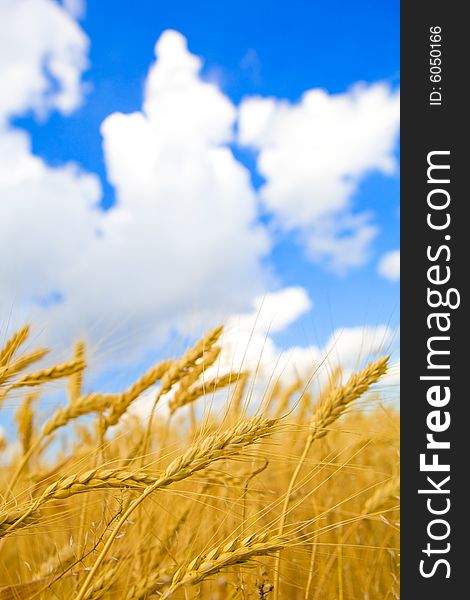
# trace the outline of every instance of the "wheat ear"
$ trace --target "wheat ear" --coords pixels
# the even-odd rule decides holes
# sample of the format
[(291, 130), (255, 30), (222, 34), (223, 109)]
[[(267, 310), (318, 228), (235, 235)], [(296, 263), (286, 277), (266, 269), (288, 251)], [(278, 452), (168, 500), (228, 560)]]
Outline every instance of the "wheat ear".
[(154, 572), (149, 572), (143, 577), (139, 578), (139, 580), (131, 584), (125, 596), (125, 600), (142, 600), (149, 597), (149, 594), (153, 594), (169, 583), (171, 580), (171, 576), (166, 573)]
[(201, 384), (190, 389), (183, 390), (179, 390), (169, 402), (169, 407), (170, 415), (173, 415), (176, 410), (193, 402), (202, 396), (215, 393), (218, 390), (233, 384), (237, 381), (238, 376), (238, 372), (231, 372), (224, 375), (216, 377), (209, 381)]
[(26, 508), (18, 508), (11, 510), (6, 510), (0, 511), (0, 538), (13, 529), (20, 523), (24, 527), (36, 523), (40, 517), (38, 510), (30, 510), (30, 506)]
[(399, 476), (394, 476), (387, 481), (375, 490), (375, 492), (368, 498), (363, 507), (363, 513), (367, 515), (375, 513), (381, 509), (385, 505), (392, 500), (400, 496), (400, 480)]
[(186, 478), (215, 461), (230, 457), (241, 452), (244, 448), (273, 433), (277, 428), (279, 421), (258, 416), (243, 421), (225, 432), (210, 435), (188, 449), (183, 455), (172, 461), (156, 481), (145, 489), (141, 495), (131, 503), (112, 532), (84, 582), (75, 600), (84, 600), (86, 592), (97, 570), (109, 551), (113, 542), (124, 523), (139, 505), (153, 492), (168, 486), (172, 483)]
[(53, 433), (59, 428), (64, 426), (72, 420), (84, 415), (94, 412), (102, 412), (108, 407), (110, 401), (109, 397), (94, 393), (80, 397), (75, 401), (63, 408), (59, 407), (56, 412), (43, 426), (40, 434), (29, 447), (13, 476), (10, 482), (10, 488), (13, 488), (26, 465), (33, 454), (39, 447), (45, 438)]
[[(32, 387), (58, 379), (70, 376), (78, 371), (82, 371), (85, 367), (85, 364), (83, 360), (72, 360), (72, 361), (61, 363), (45, 369), (40, 370), (36, 372), (26, 374), (6, 387), (5, 393), (8, 393), (9, 391), (23, 387)], [(47, 352), (47, 350), (41, 352)]]
[(196, 585), (208, 577), (217, 573), (226, 567), (247, 562), (253, 557), (266, 555), (290, 544), (289, 540), (282, 536), (262, 532), (251, 535), (243, 539), (237, 537), (223, 545), (217, 546), (205, 554), (197, 556), (185, 567), (178, 569), (174, 575), (170, 586), (162, 596), (162, 600), (167, 598), (183, 585)]
[(80, 397), (75, 401), (69, 404), (64, 408), (59, 407), (55, 414), (44, 424), (42, 432), (43, 437), (50, 435), (59, 428), (80, 417), (95, 412), (101, 412), (110, 406), (110, 397), (96, 393), (91, 393)]
[(12, 335), (11, 339), (8, 339), (4, 346), (0, 351), (0, 367), (2, 367), (9, 363), (11, 359), (18, 349), (25, 341), (29, 334), (30, 329), (29, 325), (26, 325)]
[[(83, 376), (84, 370), (78, 370), (70, 376), (68, 389), (69, 393), (69, 403), (75, 403), (82, 394)], [(74, 351), (74, 359), (85, 363), (85, 344), (82, 340), (76, 343)]]
[[(340, 381), (342, 370), (340, 366), (334, 368), (328, 379), (326, 386), (322, 389), (318, 403), (318, 405), (336, 389)], [(312, 398), (311, 394), (306, 390), (302, 395), (299, 413), (298, 422), (303, 425), (306, 419), (307, 414), (310, 413)]]
[(119, 563), (115, 562), (110, 563), (106, 565), (106, 569), (102, 570), (99, 575), (95, 578), (91, 585), (87, 590), (84, 600), (99, 600), (109, 589), (115, 581), (119, 568)]
[(42, 591), (51, 581), (50, 575), (49, 577), (24, 583), (20, 583), (6, 586), (0, 588), (0, 600), (30, 600), (39, 598)]
[[(15, 388), (36, 386), (57, 379), (70, 376), (78, 372), (82, 372), (86, 366), (82, 358), (59, 364), (24, 376), (19, 380), (9, 386), (6, 391)], [(80, 416), (79, 411), (75, 402), (71, 407), (70, 405), (64, 410), (59, 408), (55, 416), (50, 419), (43, 427), (42, 432), (30, 446), (28, 450), (24, 455), (10, 482), (10, 487), (12, 490), (22, 471), (28, 462), (33, 453), (38, 449), (44, 438), (60, 426), (68, 422), (70, 413)]]
[(208, 332), (194, 347), (187, 350), (183, 357), (169, 365), (161, 381), (161, 388), (154, 400), (150, 413), (142, 445), (143, 450), (142, 453), (143, 457), (147, 452), (156, 408), (159, 401), (163, 395), (169, 392), (176, 383), (189, 376), (191, 382), (191, 376), (190, 372), (195, 366), (197, 369), (198, 361), (202, 360), (203, 369), (206, 357), (210, 360), (215, 360), (218, 354), (210, 354), (223, 331), (223, 327), (220, 326)]
[[(327, 394), (321, 397), (319, 403), (315, 409), (310, 424), (310, 430), (302, 453), (289, 483), (283, 505), (278, 532), (279, 536), (283, 534), (289, 504), (293, 489), (313, 442), (327, 434), (329, 426), (335, 422), (347, 409), (351, 403), (360, 397), (386, 373), (389, 357), (385, 356), (367, 365), (365, 369), (352, 375), (345, 385), (329, 390)], [(279, 600), (280, 564), (280, 550), (276, 555), (274, 571), (275, 575), (274, 586), (274, 600)]]
[(54, 553), (49, 556), (47, 560), (43, 561), (34, 573), (35, 579), (41, 579), (47, 577), (56, 573), (75, 561), (76, 557), (76, 549), (68, 543), (59, 549), (56, 548)]
[(14, 376), (26, 368), (31, 364), (41, 359), (48, 353), (48, 349), (38, 349), (30, 353), (22, 356), (15, 361), (0, 368), (0, 384), (4, 386), (0, 391), (0, 407), (4, 398), (10, 390), (16, 387), (22, 387), (14, 384), (8, 384), (8, 381)]
[(117, 424), (120, 418), (127, 410), (130, 404), (149, 388), (162, 378), (172, 363), (169, 359), (156, 365), (149, 370), (141, 377), (125, 392), (114, 396), (114, 401), (110, 408), (109, 414), (106, 415), (105, 420), (106, 428), (113, 425)]
[(81, 493), (89, 492), (96, 489), (108, 489), (112, 488), (123, 489), (143, 489), (159, 479), (158, 475), (151, 475), (143, 470), (135, 471), (130, 471), (123, 469), (106, 469), (97, 468), (78, 474), (74, 474), (50, 484), (33, 502), (21, 510), (17, 508), (10, 512), (6, 512), (0, 519), (0, 537), (21, 526), (29, 525), (35, 521), (34, 516), (39, 517), (39, 509), (48, 501), (62, 499)]
[(184, 390), (188, 390), (192, 385), (196, 383), (200, 376), (211, 366), (212, 366), (220, 355), (221, 347), (210, 347), (204, 350), (201, 361), (195, 364), (188, 364), (189, 370), (187, 374), (179, 380), (179, 385), (177, 393)]
[(34, 413), (32, 409), (32, 405), (40, 395), (36, 393), (32, 393), (27, 395), (15, 414), (15, 419), (17, 423), (18, 433), (22, 447), (23, 455), (27, 454), (31, 445), (31, 441), (33, 436), (33, 425)]
[(186, 374), (190, 368), (194, 366), (199, 359), (204, 358), (205, 354), (209, 352), (218, 340), (224, 328), (220, 326), (212, 330), (201, 339), (194, 347), (189, 349), (182, 358), (172, 364), (162, 379), (162, 386), (161, 395), (168, 393), (175, 383), (181, 380), (182, 376)]

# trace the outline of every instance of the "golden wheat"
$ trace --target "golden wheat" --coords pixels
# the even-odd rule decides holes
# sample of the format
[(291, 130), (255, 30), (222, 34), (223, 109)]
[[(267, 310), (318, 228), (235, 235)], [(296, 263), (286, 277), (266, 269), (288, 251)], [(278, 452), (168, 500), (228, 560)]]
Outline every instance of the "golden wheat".
[(30, 329), (29, 325), (26, 325), (13, 334), (11, 338), (6, 342), (4, 346), (0, 352), (0, 367), (2, 367), (9, 363), (11, 359), (18, 349), (25, 341), (29, 334)]
[(253, 557), (265, 555), (273, 552), (278, 549), (289, 545), (289, 538), (277, 536), (263, 532), (250, 535), (244, 539), (236, 538), (221, 546), (217, 546), (205, 554), (197, 556), (185, 567), (180, 568), (175, 574), (167, 591), (163, 594), (162, 599), (167, 598), (183, 585), (194, 585), (229, 566), (245, 563)]
[[(389, 357), (383, 357), (371, 363), (361, 372), (352, 375), (344, 386), (336, 387), (329, 386), (326, 394), (321, 396), (318, 404), (314, 411), (310, 424), (308, 436), (302, 453), (288, 485), (283, 505), (278, 534), (282, 535), (286, 521), (288, 508), (294, 486), (307, 456), (314, 441), (326, 435), (328, 431), (328, 427), (332, 424), (344, 413), (351, 403), (359, 398), (386, 373)], [(274, 589), (274, 599), (278, 600), (280, 592), (280, 551), (276, 556)]]
[[(263, 398), (256, 391), (253, 372), (218, 372), (221, 328), (213, 329), (179, 359), (161, 361), (121, 393), (83, 392), (85, 345), (77, 342), (71, 361), (29, 373), (30, 366), (47, 354), (45, 348), (20, 354), (30, 332), (26, 326), (9, 338), (0, 352), (0, 380), (2, 397), (14, 391), (18, 443), (0, 440), (4, 458), (0, 476), (4, 492), (0, 498), (0, 599), (75, 600), (170, 598), (174, 599), (253, 600), (259, 599), (328, 600), (338, 597), (367, 597), (371, 600), (398, 597), (399, 576), (397, 510), (399, 494), (398, 462), (398, 414), (393, 410), (349, 410), (386, 371), (388, 358), (377, 359), (340, 386), (338, 368), (317, 398), (308, 382), (299, 380), (284, 386), (280, 380)], [(47, 395), (47, 383), (64, 379), (65, 402), (44, 420), (40, 412)], [(132, 415), (131, 404), (154, 386), (158, 385), (148, 423)], [(371, 406), (380, 402), (380, 394), (366, 396)], [(154, 409), (164, 398), (165, 406), (162, 417)], [(199, 400), (210, 395), (210, 404)], [(222, 388), (228, 393), (212, 395)], [(192, 411), (178, 411), (187, 405)]]

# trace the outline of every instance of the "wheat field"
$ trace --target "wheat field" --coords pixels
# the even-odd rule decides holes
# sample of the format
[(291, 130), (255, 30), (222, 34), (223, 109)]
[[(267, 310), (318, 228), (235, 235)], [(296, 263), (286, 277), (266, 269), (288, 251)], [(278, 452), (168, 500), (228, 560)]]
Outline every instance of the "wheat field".
[[(377, 358), (348, 378), (335, 368), (320, 392), (314, 393), (309, 381), (271, 382), (262, 394), (257, 393), (253, 373), (243, 371), (206, 376), (219, 357), (221, 327), (210, 332), (179, 359), (166, 360), (152, 367), (127, 389), (111, 393), (84, 392), (83, 378), (87, 365), (87, 349), (82, 342), (77, 343), (69, 361), (40, 369), (35, 363), (45, 357), (47, 349), (25, 350), (30, 328), (24, 327), (8, 339), (0, 353), (0, 401), (16, 406), (16, 440), (0, 439), (1, 470), (0, 525), (0, 600), (29, 599), (112, 599), (293, 600), (390, 600), (399, 598), (399, 414), (384, 402), (380, 381), (387, 370), (388, 357)], [(51, 386), (64, 394), (60, 407), (53, 413), (42, 410), (41, 398)], [(132, 409), (136, 402), (151, 390), (152, 405), (146, 418), (139, 418)]]

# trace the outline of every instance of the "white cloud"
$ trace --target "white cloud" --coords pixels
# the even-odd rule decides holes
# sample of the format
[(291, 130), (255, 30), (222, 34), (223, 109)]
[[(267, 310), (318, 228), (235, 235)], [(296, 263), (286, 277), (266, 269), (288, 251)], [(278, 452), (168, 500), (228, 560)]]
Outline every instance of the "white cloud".
[(209, 145), (217, 146), (231, 140), (233, 136), (233, 126), (236, 115), (235, 107), (220, 91), (215, 85), (201, 81), (198, 74), (203, 64), (201, 60), (188, 52), (186, 38), (176, 31), (167, 30), (160, 38), (155, 47), (157, 63), (150, 71), (146, 83), (144, 112), (155, 136), (167, 145), (178, 147), (183, 144), (199, 148)]
[(116, 329), (133, 333), (145, 350), (150, 343), (158, 345), (171, 329), (194, 334), (194, 324), (205, 326), (223, 320), (229, 313), (246, 307), (253, 295), (266, 289), (267, 277), (260, 261), (270, 247), (264, 229), (256, 224), (256, 200), (247, 171), (238, 163), (225, 143), (231, 139), (236, 110), (216, 86), (204, 82), (199, 78), (200, 61), (188, 52), (184, 37), (170, 30), (162, 35), (156, 47), (157, 58), (148, 75), (143, 110), (129, 115), (113, 114), (102, 125), (106, 168), (116, 191), (117, 205), (105, 213), (95, 208), (101, 193), (97, 179), (72, 165), (51, 169), (31, 153), (28, 135), (9, 129), (0, 133), (0, 232), (3, 260), (0, 267), (4, 308), (20, 297), (22, 306), (57, 340), (66, 341), (87, 331), (94, 340)]
[(282, 368), (282, 378), (289, 383), (299, 376), (304, 381), (312, 381), (314, 386), (322, 386), (327, 382), (332, 371), (335, 367), (340, 367), (342, 371), (342, 380), (344, 381), (355, 371), (363, 367), (366, 363), (380, 355), (384, 355), (389, 352), (394, 336), (393, 331), (387, 326), (383, 325), (373, 326), (368, 325), (360, 327), (340, 328), (334, 331), (323, 347), (313, 345), (305, 347), (293, 347), (283, 351), (280, 358), (277, 369), (278, 374)]
[(394, 282), (399, 281), (400, 277), (400, 250), (396, 250), (387, 253), (382, 257), (379, 263), (378, 267), (378, 271), (380, 275), (389, 280)]
[(40, 116), (53, 109), (68, 113), (78, 106), (82, 99), (81, 75), (87, 64), (88, 39), (76, 23), (57, 3), (50, 0), (0, 0), (0, 144), (0, 249), (2, 257), (0, 264), (0, 306), (4, 312), (12, 308), (17, 321), (30, 316), (34, 306), (54, 302), (66, 288), (65, 280), (72, 277), (77, 263), (82, 260), (83, 250), (95, 238), (94, 229), (101, 218), (94, 206), (100, 197), (100, 184), (95, 176), (83, 173), (77, 166), (70, 164), (53, 170), (32, 153), (29, 135), (8, 125), (10, 118), (33, 109)]
[(393, 332), (388, 326), (382, 325), (372, 327), (365, 326), (336, 329), (330, 337), (324, 349), (325, 356), (328, 356), (328, 361), (332, 364), (341, 365), (347, 368), (355, 369), (359, 367), (364, 360), (379, 353), (386, 353), (390, 351), (390, 346), (393, 340)]
[(0, 127), (10, 116), (22, 114), (26, 111), (33, 110), (40, 114), (51, 109), (57, 109), (64, 113), (69, 113), (78, 106), (82, 98), (81, 74), (87, 65), (86, 56), (88, 45), (88, 38), (71, 17), (53, 0), (0, 0), (0, 102)]
[(0, 264), (0, 275), (3, 293), (16, 289), (22, 301), (32, 304), (36, 301), (46, 300), (53, 292), (67, 293), (67, 281), (75, 276), (75, 272), (83, 257), (84, 250), (95, 241), (94, 229), (100, 222), (100, 213), (94, 207), (100, 196), (100, 185), (95, 176), (84, 174), (73, 164), (60, 168), (50, 169), (39, 159), (31, 154), (28, 137), (23, 132), (11, 131), (0, 135), (0, 191), (2, 198), (0, 205), (0, 234), (3, 258)]
[(232, 369), (238, 371), (245, 369), (253, 371), (259, 368), (262, 377), (269, 377), (281, 356), (281, 352), (276, 346), (271, 335), (284, 330), (301, 316), (309, 311), (312, 306), (312, 302), (303, 288), (299, 287), (291, 287), (257, 297), (253, 303), (253, 309), (249, 312), (232, 315), (227, 319), (222, 339), (222, 353), (219, 368), (224, 372)]
[(247, 99), (241, 104), (239, 120), (239, 140), (241, 144), (252, 147), (259, 152), (257, 164), (259, 172), (267, 180), (261, 190), (261, 197), (267, 208), (274, 214), (280, 229), (297, 232), (312, 260), (323, 263), (337, 271), (362, 264), (368, 259), (370, 242), (379, 232), (368, 214), (353, 212), (352, 199), (365, 175), (375, 170), (389, 176), (396, 168), (394, 155), (399, 119), (399, 95), (384, 84), (358, 85), (344, 94), (330, 95), (319, 88), (306, 91), (296, 105), (284, 100), (256, 97)]
[[(97, 273), (106, 271), (117, 285), (116, 295), (123, 313), (132, 305), (143, 323), (158, 319), (163, 323), (183, 325), (196, 313), (213, 321), (246, 304), (253, 294), (262, 290), (267, 282), (259, 261), (269, 248), (265, 230), (256, 224), (256, 201), (246, 169), (238, 163), (225, 143), (231, 139), (236, 110), (215, 85), (203, 82), (199, 76), (200, 60), (188, 53), (183, 35), (167, 30), (156, 45), (157, 60), (148, 75), (143, 111), (129, 115), (115, 114), (107, 118), (102, 127), (106, 163), (110, 180), (116, 188), (117, 205), (108, 215), (103, 227), (105, 247), (94, 268)], [(126, 282), (127, 292), (121, 289), (123, 278)]]
[[(296, 321), (301, 315), (306, 313), (312, 309), (313, 304), (306, 291), (301, 287), (290, 287), (274, 292), (268, 293), (255, 299), (254, 304), (254, 311), (246, 315), (241, 315), (238, 317), (231, 317), (228, 326), (236, 325), (246, 330), (252, 330), (255, 332), (268, 333), (266, 332), (274, 333), (282, 331), (290, 324)], [(233, 320), (237, 318), (237, 323)]]

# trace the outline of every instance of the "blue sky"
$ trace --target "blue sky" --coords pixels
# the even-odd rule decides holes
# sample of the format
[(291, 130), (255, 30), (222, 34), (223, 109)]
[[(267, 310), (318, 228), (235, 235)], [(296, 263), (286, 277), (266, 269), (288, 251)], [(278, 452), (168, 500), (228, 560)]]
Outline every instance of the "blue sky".
[[(309, 309), (299, 294), (292, 296), (293, 317), (271, 333), (277, 348), (325, 346), (334, 329), (388, 326), (393, 333), (399, 325), (397, 255), (399, 244), (399, 182), (397, 166), (389, 164), (398, 158), (396, 102), (399, 79), (399, 3), (394, 1), (323, 2), (315, 1), (162, 2), (138, 1), (65, 2), (65, 8), (51, 0), (24, 0), (23, 4), (39, 9), (37, 46), (17, 31), (18, 50), (6, 44), (0, 47), (3, 68), (23, 55), (20, 48), (29, 47), (27, 68), (45, 75), (45, 83), (13, 83), (6, 77), (3, 89), (13, 89), (0, 131), (10, 141), (25, 135), (31, 148), (12, 155), (19, 165), (42, 160), (41, 184), (20, 181), (18, 190), (7, 187), (3, 202), (9, 205), (6, 222), (20, 231), (31, 220), (35, 243), (45, 248), (37, 267), (34, 248), (19, 254), (19, 269), (5, 271), (2, 307), (13, 310), (12, 321), (32, 315), (45, 330), (51, 322), (58, 324), (50, 340), (60, 344), (62, 331), (76, 337), (79, 323), (89, 333), (112, 312), (114, 323), (129, 320), (128, 338), (143, 348), (134, 360), (148, 362), (175, 334), (190, 337), (200, 324), (256, 311), (256, 298), (286, 289), (301, 289), (309, 299)], [(226, 264), (233, 265), (234, 278), (225, 278), (222, 264), (213, 264), (206, 275), (197, 276), (189, 294), (176, 276), (169, 301), (159, 303), (163, 290), (156, 284), (136, 288), (136, 294), (149, 296), (149, 303), (141, 306), (142, 323), (133, 313), (132, 294), (120, 302), (120, 290), (137, 285), (130, 277), (139, 258), (128, 259), (125, 240), (96, 256), (89, 249), (98, 238), (117, 237), (126, 219), (133, 219), (133, 206), (141, 201), (141, 215), (151, 215), (149, 190), (132, 193), (141, 183), (135, 172), (127, 174), (127, 166), (134, 158), (122, 152), (123, 139), (133, 134), (131, 119), (118, 120), (117, 113), (141, 115), (149, 69), (155, 67), (154, 44), (166, 30), (176, 30), (187, 39), (187, 50), (174, 50), (180, 41), (169, 41), (164, 51), (169, 65), (176, 52), (191, 73), (190, 54), (203, 61), (193, 86), (210, 82), (213, 87), (214, 111), (220, 111), (216, 146), (230, 150), (234, 159), (222, 169), (248, 168), (249, 183), (238, 172), (232, 174), (249, 208), (241, 210), (227, 189), (227, 227), (234, 221), (234, 238), (220, 234), (195, 240), (193, 247), (207, 243), (194, 265), (188, 262), (188, 271), (204, 270), (206, 257), (222, 253)], [(377, 115), (360, 112), (365, 131), (374, 121), (373, 133), (352, 132), (342, 147), (341, 128), (330, 135), (338, 138), (338, 159), (347, 165), (344, 169), (325, 163), (333, 174), (324, 182), (318, 174), (319, 196), (325, 195), (321, 211), (310, 215), (305, 188), (308, 182), (308, 164), (295, 182), (297, 156), (285, 152), (299, 140), (298, 159), (316, 161), (314, 151), (302, 137), (302, 124), (294, 138), (286, 131), (291, 120), (314, 128), (303, 95), (310, 89), (325, 90), (328, 120), (336, 95), (343, 95), (349, 106), (336, 108), (345, 128), (354, 129), (354, 110), (362, 101), (376, 107)], [(147, 222), (144, 228), (123, 233), (129, 247), (149, 266), (141, 278), (154, 277), (149, 256), (162, 250), (147, 243)], [(344, 267), (339, 248), (324, 250), (340, 241), (350, 229), (371, 237), (360, 251), (347, 245), (343, 253), (358, 251), (358, 258)], [(63, 57), (69, 48), (89, 62), (86, 69), (74, 58), (62, 59), (70, 78), (51, 75), (46, 63), (53, 56)], [(173, 271), (180, 269), (192, 252), (183, 245), (192, 234), (190, 225), (180, 241), (175, 233)], [(161, 66), (154, 95), (155, 123), (166, 118), (159, 103), (170, 84)], [(212, 233), (221, 221), (207, 222), (219, 209), (215, 195), (206, 215), (196, 209), (192, 218), (199, 218)], [(8, 16), (12, 30), (29, 18), (10, 6)], [(55, 45), (47, 39), (48, 19), (64, 33)], [(148, 328), (151, 336), (142, 333), (151, 314), (152, 293), (159, 316)], [(270, 115), (264, 131), (259, 133), (255, 109)], [(166, 183), (174, 202), (190, 193)], [(69, 282), (66, 274), (77, 269), (83, 278), (82, 287)], [(97, 205), (112, 216), (113, 223), (91, 211)], [(200, 198), (212, 193), (207, 178), (201, 185)], [(317, 241), (323, 229), (332, 226), (331, 239)], [(68, 208), (61, 204), (60, 194), (75, 195)], [(17, 203), (28, 192), (34, 210)], [(383, 86), (375, 103), (369, 100), (375, 85)], [(191, 172), (190, 158), (174, 169)], [(78, 255), (83, 251), (87, 264), (80, 272)], [(214, 284), (210, 299), (203, 293), (208, 281)], [(159, 219), (166, 205), (164, 197), (154, 216)], [(362, 140), (368, 149), (357, 165), (356, 155), (362, 153)], [(73, 252), (56, 259), (70, 242)], [(241, 229), (240, 249), (235, 245), (237, 226)], [(214, 143), (209, 136), (204, 144), (209, 154)], [(36, 201), (31, 196), (43, 185), (44, 192)], [(201, 115), (201, 122), (211, 127), (210, 115)], [(389, 269), (378, 267), (390, 253)], [(33, 211), (44, 202), (39, 222)], [(363, 86), (355, 98), (352, 89), (361, 81)], [(89, 227), (91, 232), (82, 238), (76, 232)], [(126, 339), (126, 327), (121, 325), (119, 339)], [(295, 213), (296, 194), (304, 198)], [(339, 202), (337, 210), (328, 209), (328, 202)], [(151, 180), (151, 190), (159, 189), (160, 182)], [(339, 189), (351, 179), (349, 191)], [(74, 213), (79, 202), (88, 207)], [(95, 322), (80, 312), (94, 314)], [(323, 136), (329, 137), (327, 119)], [(328, 185), (340, 186), (330, 194)], [(382, 157), (375, 162), (374, 148)], [(292, 180), (292, 192), (284, 190)], [(246, 101), (254, 97), (256, 107)], [(272, 164), (272, 147), (277, 153)]]
[[(204, 58), (203, 75), (208, 78), (216, 77), (226, 94), (237, 104), (245, 96), (258, 94), (298, 100), (304, 91), (313, 87), (325, 88), (331, 93), (343, 92), (357, 81), (387, 81), (396, 86), (399, 81), (399, 2), (384, 0), (380, 2), (341, 2), (295, 1), (284, 3), (239, 1), (235, 3), (208, 1), (202, 3), (182, 2), (155, 2), (148, 0), (117, 2), (103, 0), (87, 4), (81, 24), (91, 40), (90, 67), (82, 77), (92, 88), (82, 106), (66, 119), (57, 113), (49, 114), (46, 121), (38, 122), (33, 116), (14, 119), (18, 124), (32, 133), (33, 149), (52, 165), (74, 159), (88, 170), (99, 173), (102, 182), (107, 183), (99, 130), (104, 118), (114, 111), (131, 112), (139, 109), (142, 103), (144, 82), (151, 62), (156, 39), (167, 29), (177, 29), (188, 38), (191, 51)], [(381, 180), (379, 188), (371, 187), (364, 192), (386, 194), (383, 209), (391, 206), (390, 195), (397, 195), (397, 182)], [(109, 186), (105, 190), (105, 206), (113, 202), (113, 190)]]

